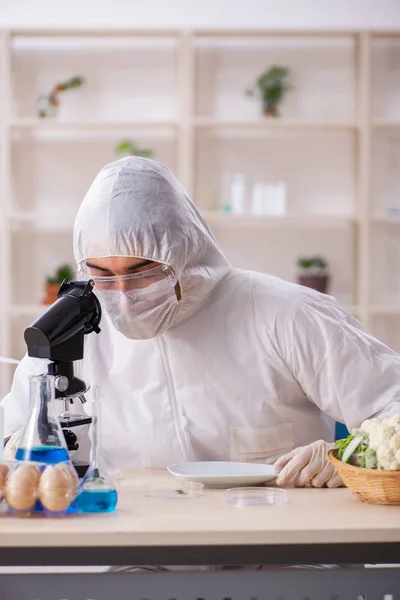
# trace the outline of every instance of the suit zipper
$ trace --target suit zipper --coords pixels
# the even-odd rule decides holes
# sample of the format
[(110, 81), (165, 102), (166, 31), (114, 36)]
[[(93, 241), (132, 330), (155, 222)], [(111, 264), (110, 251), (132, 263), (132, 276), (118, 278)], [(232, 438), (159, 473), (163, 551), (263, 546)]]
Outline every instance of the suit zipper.
[(174, 424), (177, 440), (185, 462), (189, 462), (190, 459), (188, 450), (189, 446), (184, 430), (180, 413), (178, 409), (175, 391), (172, 378), (172, 375), (164, 343), (162, 337), (158, 337), (157, 340), (159, 347), (162, 361), (166, 378)]

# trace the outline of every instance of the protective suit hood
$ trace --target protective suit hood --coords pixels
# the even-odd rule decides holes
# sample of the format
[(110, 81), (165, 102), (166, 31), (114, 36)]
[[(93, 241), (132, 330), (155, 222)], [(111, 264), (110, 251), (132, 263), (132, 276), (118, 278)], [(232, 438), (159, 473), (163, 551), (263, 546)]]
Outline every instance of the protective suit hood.
[(74, 254), (78, 265), (88, 258), (121, 257), (135, 257), (163, 263), (173, 268), (181, 287), (181, 300), (169, 323), (168, 328), (184, 321), (197, 310), (202, 301), (216, 284), (230, 269), (229, 263), (207, 225), (175, 176), (163, 165), (152, 160), (136, 157), (127, 157), (106, 165), (97, 176), (86, 195), (77, 214), (74, 227)]

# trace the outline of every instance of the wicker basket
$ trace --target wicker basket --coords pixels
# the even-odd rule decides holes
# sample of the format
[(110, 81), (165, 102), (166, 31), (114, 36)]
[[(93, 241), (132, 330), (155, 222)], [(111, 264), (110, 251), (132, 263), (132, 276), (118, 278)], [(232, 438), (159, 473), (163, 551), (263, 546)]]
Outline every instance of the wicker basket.
[(354, 466), (343, 462), (338, 459), (336, 450), (331, 450), (328, 454), (328, 458), (341, 478), (345, 486), (349, 488), (360, 500), (371, 504), (400, 505), (400, 471), (378, 471)]

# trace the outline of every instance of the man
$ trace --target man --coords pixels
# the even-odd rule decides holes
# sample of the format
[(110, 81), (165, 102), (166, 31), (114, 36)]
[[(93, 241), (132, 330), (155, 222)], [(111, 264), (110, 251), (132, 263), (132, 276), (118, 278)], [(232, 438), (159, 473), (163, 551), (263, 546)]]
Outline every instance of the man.
[[(232, 268), (201, 216), (173, 175), (165, 167), (151, 160), (128, 157), (105, 166), (96, 178), (83, 201), (74, 225), (74, 250), (80, 276), (94, 279), (96, 292), (104, 309), (101, 334), (87, 336), (81, 374), (85, 380), (100, 387), (103, 397), (102, 451), (109, 466), (162, 468), (176, 462), (196, 460), (227, 460), (274, 463), (280, 474), (277, 483), (334, 487), (342, 484), (325, 457), (334, 439), (334, 421), (344, 422), (348, 428), (358, 427), (364, 419), (400, 412), (400, 357), (366, 332), (356, 320), (338, 307), (332, 298), (264, 274)], [(28, 375), (45, 371), (45, 362), (25, 357), (18, 367), (10, 394), (4, 400), (7, 436), (23, 427), (28, 407)]]

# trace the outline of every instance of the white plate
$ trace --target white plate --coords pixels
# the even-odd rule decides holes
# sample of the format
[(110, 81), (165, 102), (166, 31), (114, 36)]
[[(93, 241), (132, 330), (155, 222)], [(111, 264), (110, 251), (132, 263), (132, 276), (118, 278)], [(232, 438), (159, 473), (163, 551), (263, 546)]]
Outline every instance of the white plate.
[(276, 479), (272, 465), (266, 465), (254, 463), (229, 462), (221, 461), (206, 461), (204, 462), (195, 462), (172, 465), (168, 467), (168, 471), (176, 477), (189, 481), (193, 481), (201, 483), (206, 487), (219, 488), (224, 488), (240, 486), (248, 486), (270, 482)]

